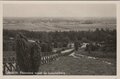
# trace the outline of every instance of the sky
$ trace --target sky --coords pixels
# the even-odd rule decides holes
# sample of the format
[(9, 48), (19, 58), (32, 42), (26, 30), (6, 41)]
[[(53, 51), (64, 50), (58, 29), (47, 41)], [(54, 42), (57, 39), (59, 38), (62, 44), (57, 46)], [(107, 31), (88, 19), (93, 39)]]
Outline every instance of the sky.
[(4, 4), (3, 7), (3, 16), (6, 17), (116, 17), (116, 5), (114, 4), (82, 4), (76, 3), (78, 4), (73, 3), (69, 3), (63, 4), (64, 3), (59, 4), (61, 3), (57, 4), (53, 3), (43, 4), (42, 3), (38, 4), (14, 4), (6, 3), (8, 4)]

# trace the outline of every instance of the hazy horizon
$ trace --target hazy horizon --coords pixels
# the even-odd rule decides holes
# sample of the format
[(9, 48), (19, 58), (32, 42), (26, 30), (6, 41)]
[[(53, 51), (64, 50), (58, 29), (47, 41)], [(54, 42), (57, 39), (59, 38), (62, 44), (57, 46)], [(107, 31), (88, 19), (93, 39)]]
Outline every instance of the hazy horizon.
[[(4, 22), (3, 29), (20, 30), (40, 31), (53, 31), (60, 30), (64, 31), (73, 30), (89, 30), (89, 29), (93, 30), (97, 28), (104, 28), (116, 29), (116, 5), (114, 4), (90, 4), (70, 3), (55, 3), (49, 2), (51, 3), (44, 3), (32, 4), (34, 3), (28, 4), (16, 4), (18, 3), (10, 4), (4, 4), (3, 7), (3, 11), (4, 19), (3, 17)], [(12, 17), (10, 18), (4, 18), (6, 17)]]
[(22, 30), (37, 31), (77, 31), (75, 30), (80, 31), (95, 30), (97, 28), (101, 29), (101, 28), (105, 29), (108, 28), (112, 30), (112, 29), (116, 29), (116, 18), (77, 18), (79, 19), (75, 18), (32, 18), (28, 17), (30, 18), (4, 18), (3, 21), (3, 29), (14, 30)]

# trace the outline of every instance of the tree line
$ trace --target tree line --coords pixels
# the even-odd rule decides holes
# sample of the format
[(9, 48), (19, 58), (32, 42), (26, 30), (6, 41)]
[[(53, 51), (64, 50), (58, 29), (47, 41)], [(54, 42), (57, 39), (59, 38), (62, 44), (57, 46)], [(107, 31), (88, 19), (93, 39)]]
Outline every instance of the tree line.
[(70, 42), (74, 42), (78, 41), (80, 43), (86, 42), (88, 43), (92, 42), (103, 43), (105, 44), (105, 50), (116, 51), (116, 29), (112, 30), (106, 29), (100, 29), (96, 28), (96, 30), (92, 31), (93, 30), (83, 31), (57, 31), (53, 32), (53, 31), (48, 32), (42, 31), (34, 31), (18, 30), (3, 30), (3, 39), (5, 40), (9, 40), (10, 37), (15, 38), (16, 34), (18, 34), (20, 32), (24, 34), (27, 38), (35, 40), (39, 40), (41, 42), (53, 43), (53, 42), (57, 44), (59, 43), (63, 43), (66, 44)]

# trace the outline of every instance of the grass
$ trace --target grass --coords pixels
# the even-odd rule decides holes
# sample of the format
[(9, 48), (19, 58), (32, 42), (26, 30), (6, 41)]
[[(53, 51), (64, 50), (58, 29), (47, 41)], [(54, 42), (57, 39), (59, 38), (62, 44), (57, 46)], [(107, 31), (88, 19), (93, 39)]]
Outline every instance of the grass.
[(6, 62), (8, 63), (12, 62), (11, 63), (15, 61), (16, 59), (16, 55), (15, 51), (3, 51), (3, 62), (6, 63)]
[[(71, 56), (62, 56), (55, 60), (46, 64), (44, 64), (40, 66), (38, 74), (51, 75), (116, 75), (116, 66), (114, 58), (108, 58), (110, 57), (102, 58), (104, 57), (100, 58), (100, 57), (96, 55), (97, 51), (92, 54), (91, 55), (84, 51), (85, 50), (80, 50), (76, 52), (75, 51), (75, 55), (78, 57), (76, 58), (75, 58)], [(9, 52), (5, 52), (4, 50), (4, 55), (7, 56), (5, 55), (6, 53), (8, 57), (9, 56), (11, 55), (12, 57), (14, 54), (14, 52), (10, 53), (10, 50)], [(93, 56), (93, 55), (94, 54), (95, 54), (94, 56), (98, 57), (97, 59), (91, 59), (87, 58), (87, 56)], [(82, 54), (86, 56), (86, 57), (83, 57), (77, 56), (77, 54)], [(112, 62), (111, 63), (113, 64), (108, 64), (102, 61)]]
[[(113, 64), (107, 64), (100, 59), (91, 59), (84, 57), (72, 58), (74, 57), (68, 56), (65, 56), (61, 57), (54, 61), (47, 64), (45, 64), (41, 66), (40, 67), (39, 73), (40, 72), (47, 72), (49, 75), (49, 73), (58, 72), (64, 72), (63, 74), (65, 73), (67, 75), (115, 75), (116, 73), (116, 66)], [(56, 73), (55, 75), (58, 74), (56, 75), (61, 75)]]
[(41, 66), (40, 68), (40, 72), (47, 72), (48, 74), (52, 72), (63, 72), (67, 75), (115, 75), (115, 67), (111, 66), (112, 65), (108, 65), (104, 63), (97, 60), (91, 60), (85, 59), (79, 58), (81, 59), (77, 59), (70, 57), (62, 57), (57, 60), (47, 64)]
[(91, 51), (90, 55), (88, 52), (89, 51), (84, 51), (84, 49), (80, 49), (78, 53), (80, 53), (86, 55), (97, 57), (102, 58), (116, 58), (116, 53), (114, 52), (110, 52), (98, 51)]
[(116, 53), (114, 52), (110, 52), (96, 51), (91, 51), (90, 55), (88, 52), (89, 51), (84, 51), (84, 49), (80, 49), (77, 53), (78, 54), (86, 55), (89, 56), (96, 57), (100, 59), (114, 63), (116, 66)]

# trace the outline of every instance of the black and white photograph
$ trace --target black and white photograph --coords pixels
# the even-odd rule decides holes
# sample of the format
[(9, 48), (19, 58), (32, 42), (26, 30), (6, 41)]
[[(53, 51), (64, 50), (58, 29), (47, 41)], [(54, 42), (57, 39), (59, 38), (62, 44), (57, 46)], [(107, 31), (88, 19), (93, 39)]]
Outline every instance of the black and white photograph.
[(116, 13), (117, 8), (116, 4), (102, 3), (91, 3), (91, 4), (75, 2), (71, 3), (67, 3), (61, 2), (57, 3), (51, 2), (47, 3), (38, 2), (40, 3), (33, 3), (29, 4), (25, 3), (24, 4), (14, 3), (4, 3), (3, 6), (3, 39), (3, 57), (3, 72), (2, 70), (3, 75), (59, 75), (80, 75), (78, 76), (86, 75), (115, 76), (117, 72), (117, 16), (117, 11)]
[(120, 1), (120, 0), (1, 0), (4, 1)]

